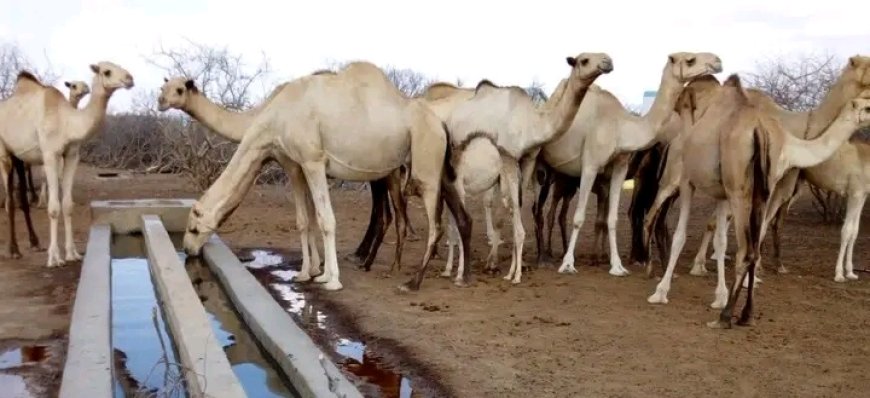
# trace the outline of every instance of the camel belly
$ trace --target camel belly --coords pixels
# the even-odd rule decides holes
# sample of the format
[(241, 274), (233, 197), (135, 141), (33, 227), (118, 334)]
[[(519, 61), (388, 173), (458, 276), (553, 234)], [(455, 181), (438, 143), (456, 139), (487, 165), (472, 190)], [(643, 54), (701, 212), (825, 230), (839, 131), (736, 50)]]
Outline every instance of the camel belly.
[(387, 137), (350, 137), (343, 142), (327, 142), (326, 148), (324, 148), (327, 161), (327, 174), (333, 177), (351, 181), (367, 181), (376, 180), (387, 176), (394, 170), (406, 163), (410, 150), (410, 137), (406, 135)]
[(458, 173), (461, 178), (467, 194), (474, 195), (482, 192), (493, 186), (498, 180), (500, 174), (501, 164), (501, 157), (496, 147), (491, 144), (488, 140), (478, 139), (471, 142), (462, 153), (458, 167)]

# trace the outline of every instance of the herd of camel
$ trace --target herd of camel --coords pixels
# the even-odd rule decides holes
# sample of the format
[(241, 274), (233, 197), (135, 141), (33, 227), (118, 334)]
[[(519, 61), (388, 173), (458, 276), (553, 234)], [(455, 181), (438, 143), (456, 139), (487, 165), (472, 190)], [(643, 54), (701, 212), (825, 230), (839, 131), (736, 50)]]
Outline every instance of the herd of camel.
[[(536, 103), (524, 89), (482, 81), (474, 88), (461, 88), (448, 83), (432, 83), (420, 96), (405, 96), (375, 64), (354, 61), (337, 71), (319, 71), (277, 86), (262, 103), (246, 111), (230, 111), (211, 101), (186, 77), (165, 78), (158, 100), (158, 110), (178, 109), (239, 146), (223, 171), (192, 207), (182, 247), (194, 257), (242, 201), (265, 162), (276, 160), (289, 175), (304, 260), (296, 282), (313, 280), (329, 291), (341, 289), (335, 237), (336, 222), (329, 194), (328, 178), (369, 182), (373, 200), (369, 226), (359, 248), (346, 258), (369, 270), (389, 225), (395, 220), (397, 243), (391, 273), (400, 269), (404, 241), (412, 230), (407, 217), (407, 197), (421, 197), (428, 221), (427, 246), (415, 277), (399, 287), (404, 290), (418, 290), (445, 228), (449, 248), (443, 276), (451, 277), (456, 256), (455, 284), (469, 283), (471, 219), (465, 207), (467, 196), (483, 196), (489, 250), (484, 270), (497, 273), (503, 209), (510, 217), (512, 228), (511, 262), (505, 280), (521, 284), (525, 233), (521, 217), (522, 193), (533, 182), (539, 190), (532, 203), (539, 263), (552, 256), (552, 226), (559, 223), (564, 253), (558, 273), (576, 273), (574, 253), (591, 192), (598, 198), (595, 250), (609, 255), (610, 275), (629, 275), (620, 258), (616, 237), (617, 216), (623, 184), (628, 177), (635, 181), (629, 212), (632, 229), (631, 257), (652, 277), (651, 244), (656, 244), (665, 273), (648, 302), (665, 304), (679, 254), (683, 248), (692, 199), (696, 191), (719, 200), (690, 274), (704, 275), (707, 247), (712, 239), (718, 278), (712, 307), (722, 309), (719, 318), (708, 326), (729, 329), (738, 295), (744, 287), (748, 294), (737, 324), (750, 323), (754, 287), (760, 267), (760, 246), (769, 225), (774, 233), (774, 255), (781, 273), (785, 270), (779, 259), (779, 226), (804, 181), (849, 198), (834, 280), (857, 279), (851, 260), (861, 211), (870, 183), (870, 146), (848, 140), (857, 129), (870, 124), (870, 56), (851, 56), (819, 107), (807, 112), (790, 112), (761, 91), (742, 87), (740, 77), (734, 73), (721, 83), (714, 75), (722, 71), (721, 58), (711, 53), (678, 52), (666, 56), (656, 99), (647, 113), (639, 117), (623, 107), (614, 95), (593, 84), (599, 76), (614, 71), (614, 63), (606, 53), (583, 53), (566, 59), (569, 72), (546, 101)], [(30, 166), (43, 166), (50, 228), (47, 267), (81, 259), (72, 238), (72, 189), (81, 144), (100, 131), (112, 93), (135, 85), (131, 73), (114, 63), (91, 64), (92, 84), (68, 81), (69, 98), (24, 70), (20, 72), (13, 95), (0, 103), (0, 165), (10, 226), (9, 256), (20, 256), (14, 231), (15, 195), (24, 214), (33, 248), (39, 246), (29, 215), (29, 203), (35, 197)], [(737, 239), (734, 283), (728, 288), (724, 270), (728, 225), (733, 222)], [(672, 203), (679, 202), (679, 217), (673, 236), (669, 238), (664, 216)], [(58, 217), (63, 214), (66, 252), (62, 257), (57, 236)], [(323, 242), (323, 270), (314, 234), (315, 219)], [(578, 199), (568, 235), (568, 204), (576, 194)], [(545, 221), (544, 204), (552, 194), (552, 205)], [(448, 208), (448, 225), (442, 229), (443, 206)], [(80, 110), (77, 102), (90, 93), (90, 101)]]

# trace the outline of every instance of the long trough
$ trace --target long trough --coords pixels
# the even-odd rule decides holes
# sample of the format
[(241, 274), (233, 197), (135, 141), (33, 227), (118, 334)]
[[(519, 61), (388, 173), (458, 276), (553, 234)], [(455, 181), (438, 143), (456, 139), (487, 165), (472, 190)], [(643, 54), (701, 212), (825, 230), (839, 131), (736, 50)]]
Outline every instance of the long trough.
[[(169, 234), (183, 232), (192, 201), (187, 199), (147, 199), (149, 200), (97, 201), (91, 202), (92, 224), (72, 313), (67, 354), (59, 396), (63, 398), (106, 398), (119, 396), (117, 377), (117, 351), (113, 361), (112, 324), (112, 255), (110, 250), (113, 235), (142, 233), (156, 296), (179, 358), (185, 370), (183, 383), (187, 395), (193, 397), (243, 397), (247, 396), (222, 347), (216, 339), (203, 304)], [(361, 393), (329, 359), (245, 268), (218, 236), (214, 235), (203, 249), (204, 261), (217, 278), (241, 321), (245, 324), (276, 368), (290, 383), (295, 394), (304, 397), (362, 397)]]

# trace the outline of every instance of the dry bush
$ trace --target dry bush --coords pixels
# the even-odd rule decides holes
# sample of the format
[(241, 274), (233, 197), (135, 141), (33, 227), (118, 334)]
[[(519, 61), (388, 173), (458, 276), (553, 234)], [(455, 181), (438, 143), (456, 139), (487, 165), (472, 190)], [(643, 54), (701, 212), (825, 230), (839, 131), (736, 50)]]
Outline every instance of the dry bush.
[(50, 66), (44, 69), (36, 67), (34, 63), (25, 54), (15, 42), (0, 42), (0, 99), (8, 98), (13, 93), (19, 72), (26, 70), (38, 77), (43, 84), (52, 85), (58, 79), (57, 75), (52, 71)]
[[(778, 104), (786, 109), (793, 111), (805, 112), (816, 108), (835, 82), (843, 68), (843, 63), (832, 55), (824, 54), (801, 54), (762, 61), (756, 64), (755, 72), (747, 74), (745, 79), (748, 86), (762, 90)], [(826, 191), (810, 184), (809, 189), (812, 194), (814, 207), (825, 222), (837, 222), (842, 220), (845, 214), (845, 198), (835, 193)]]

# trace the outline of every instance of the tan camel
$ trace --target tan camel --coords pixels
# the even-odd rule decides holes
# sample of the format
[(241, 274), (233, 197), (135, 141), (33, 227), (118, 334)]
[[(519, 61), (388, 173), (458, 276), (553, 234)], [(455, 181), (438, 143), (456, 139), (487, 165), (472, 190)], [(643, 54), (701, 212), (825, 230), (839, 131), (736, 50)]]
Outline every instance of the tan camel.
[[(787, 132), (798, 138), (816, 138), (837, 118), (843, 107), (851, 100), (870, 87), (870, 57), (855, 56), (850, 58), (834, 85), (816, 109), (808, 112), (790, 112), (779, 106), (761, 91), (752, 89), (746, 90), (748, 95), (753, 98), (767, 115), (779, 121)], [(780, 257), (778, 228), (785, 213), (781, 206), (793, 203), (797, 189), (798, 169), (793, 169), (786, 172), (773, 191), (766, 217), (762, 225), (762, 240), (767, 226), (773, 221), (774, 258), (779, 266), (779, 272), (785, 272)], [(654, 221), (662, 203), (675, 192), (679, 185), (682, 169), (681, 158), (678, 151), (671, 147), (662, 178), (658, 194), (647, 216), (646, 235), (648, 240), (650, 226)], [(690, 275), (706, 275), (704, 266), (707, 249), (718, 215), (714, 214), (703, 237), (701, 247), (696, 255)], [(697, 83), (690, 84), (697, 97), (694, 101), (701, 114), (709, 104), (716, 90), (711, 88), (719, 83)], [(724, 286), (724, 276), (720, 276), (717, 298), (712, 305), (716, 308), (721, 308), (727, 300), (727, 290)], [(726, 210), (724, 231), (728, 230), (729, 211)], [(727, 234), (720, 243), (722, 251), (727, 244)], [(714, 251), (718, 252), (720, 248), (714, 240)]]
[[(226, 109), (210, 100), (197, 88), (193, 80), (183, 77), (175, 77), (170, 79), (164, 79), (158, 106), (159, 110), (163, 111), (173, 108), (183, 111), (219, 135), (233, 142), (239, 142), (247, 128), (255, 121), (265, 107), (287, 83), (277, 86), (262, 103), (248, 110), (239, 112)], [(402, 248), (405, 234), (401, 233), (407, 224), (405, 203), (399, 192), (397, 181), (398, 170), (387, 178), (371, 182), (373, 200), (372, 207), (372, 218), (367, 233), (356, 252), (349, 255), (345, 259), (355, 262), (368, 271), (372, 263), (384, 231), (374, 227), (375, 218), (382, 219), (384, 210), (382, 206), (390, 206), (380, 198), (386, 193), (381, 190), (389, 189), (397, 215), (396, 219), (397, 237), (396, 255), (391, 270), (400, 268)], [(300, 275), (296, 281), (310, 280), (311, 276), (320, 274), (320, 258), (308, 219), (314, 219), (314, 207), (308, 194), (305, 181), (300, 169), (291, 165), (282, 165), (287, 170), (296, 201), (301, 201), (305, 206), (296, 209), (305, 212), (306, 218), (297, 213), (297, 221), (304, 244), (309, 249), (303, 251), (303, 264), (311, 264), (303, 267), (312, 271), (310, 276)], [(332, 74), (332, 71), (319, 71), (312, 74)], [(375, 232), (380, 236), (374, 237)], [(306, 196), (308, 200), (302, 201)]]
[(768, 114), (756, 96), (743, 90), (737, 75), (732, 75), (716, 91), (710, 105), (697, 122), (685, 131), (682, 152), (683, 171), (680, 181), (680, 216), (674, 235), (667, 269), (654, 294), (647, 299), (651, 303), (667, 303), (667, 295), (676, 262), (685, 241), (686, 225), (694, 192), (698, 190), (718, 199), (716, 239), (724, 243), (726, 218), (729, 207), (733, 216), (738, 248), (735, 257), (735, 280), (730, 293), (724, 288), (724, 257), (721, 251), (717, 259), (719, 278), (714, 306), (723, 308), (718, 321), (710, 322), (710, 327), (725, 328), (731, 327), (731, 318), (744, 278), (748, 277), (748, 295), (738, 323), (744, 325), (749, 324), (752, 308), (753, 280), (759, 253), (762, 225), (766, 216), (771, 190), (789, 169), (810, 167), (820, 163), (832, 155), (860, 124), (870, 122), (870, 100), (855, 99), (847, 103), (821, 136), (809, 141), (794, 137), (786, 131), (779, 119)]
[[(7, 121), (0, 129), (0, 169), (9, 166), (9, 155), (13, 155), (28, 164), (44, 166), (48, 190), (48, 213), (50, 220), (50, 238), (47, 266), (51, 267), (63, 265), (65, 261), (60, 254), (57, 236), (57, 225), (61, 210), (63, 211), (66, 243), (66, 261), (80, 260), (81, 256), (76, 249), (72, 232), (72, 192), (75, 173), (79, 160), (79, 148), (82, 143), (100, 131), (109, 99), (118, 88), (132, 88), (135, 82), (129, 72), (117, 65), (109, 62), (102, 62), (89, 66), (94, 74), (92, 97), (87, 106), (80, 110), (73, 107), (56, 88), (43, 85), (31, 73), (23, 72), (19, 75), (14, 94), (0, 104), (0, 120)], [(0, 170), (6, 180), (7, 170)], [(63, 194), (62, 204), (59, 198), (61, 189)], [(62, 174), (61, 187), (57, 186)]]
[[(324, 273), (314, 279), (328, 290), (341, 289), (335, 242), (335, 220), (330, 201), (326, 176), (353, 181), (370, 181), (384, 178), (411, 159), (411, 175), (423, 196), (429, 223), (429, 235), (422, 265), (416, 277), (404, 285), (403, 289), (418, 290), (431, 255), (438, 229), (441, 180), (448, 150), (446, 133), (438, 117), (421, 102), (405, 97), (376, 65), (366, 62), (353, 62), (334, 74), (319, 74), (302, 77), (285, 84), (243, 133), (239, 146), (222, 174), (193, 206), (184, 240), (184, 249), (190, 255), (197, 255), (208, 238), (238, 206), (250, 187), (264, 161), (273, 158), (286, 167), (300, 168), (310, 189), (324, 243), (325, 260)], [(470, 229), (470, 222), (455, 193), (447, 188), (444, 197), (452, 212), (459, 217), (462, 231)], [(448, 162), (446, 173), (448, 182), (453, 172)], [(303, 269), (299, 274), (310, 275), (310, 269)], [(468, 232), (463, 232), (463, 241), (467, 242)]]
[[(560, 173), (581, 178), (578, 201), (576, 207), (571, 235), (559, 272), (576, 272), (574, 265), (574, 251), (579, 232), (584, 222), (587, 203), (595, 178), (618, 154), (640, 150), (652, 145), (664, 135), (662, 127), (672, 114), (678, 97), (685, 83), (696, 77), (720, 72), (722, 68), (720, 57), (710, 53), (698, 53), (678, 52), (669, 55), (663, 70), (660, 88), (650, 111), (642, 117), (635, 116), (625, 109), (615, 97), (607, 91), (599, 89), (590, 90), (588, 98), (579, 109), (568, 133), (544, 146), (541, 154), (548, 165)], [(623, 276), (629, 273), (622, 265), (618, 252), (615, 233), (619, 199), (628, 168), (627, 158), (623, 157), (619, 163), (614, 165), (610, 181), (607, 225), (610, 250), (611, 275)]]
[[(557, 139), (567, 131), (589, 87), (599, 75), (613, 71), (612, 59), (605, 53), (583, 53), (575, 57), (568, 57), (567, 62), (571, 69), (564, 92), (552, 106), (537, 107), (524, 89), (517, 87), (499, 87), (486, 80), (479, 83), (472, 98), (462, 103), (451, 112), (446, 124), (452, 144), (456, 149), (456, 166), (457, 176), (455, 185), (463, 204), (467, 195), (477, 195), (490, 190), (497, 184), (503, 200), (509, 206), (513, 227), (513, 245), (511, 266), (505, 278), (515, 284), (521, 283), (523, 246), (525, 234), (521, 218), (521, 205), (519, 201), (521, 172), (519, 160), (552, 140)], [(458, 275), (465, 275), (464, 259), (468, 246), (460, 245)]]

